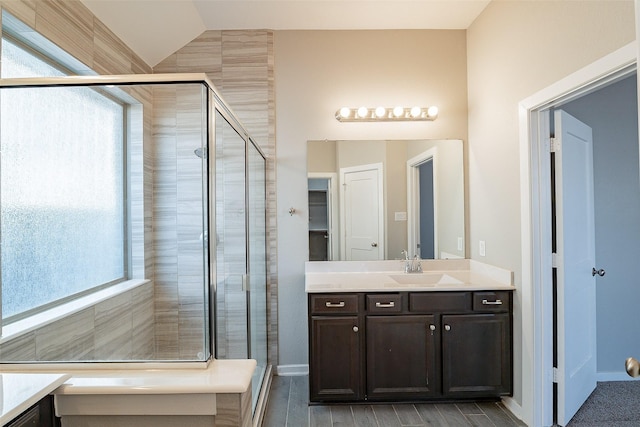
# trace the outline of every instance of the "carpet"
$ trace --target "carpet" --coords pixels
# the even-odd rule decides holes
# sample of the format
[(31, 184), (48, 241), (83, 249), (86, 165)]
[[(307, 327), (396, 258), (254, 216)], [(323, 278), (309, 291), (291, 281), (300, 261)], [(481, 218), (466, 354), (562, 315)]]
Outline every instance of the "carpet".
[(567, 427), (602, 427), (606, 426), (611, 427), (636, 427), (640, 426), (640, 381), (614, 381), (610, 382), (599, 382), (595, 390), (579, 410), (568, 424)]

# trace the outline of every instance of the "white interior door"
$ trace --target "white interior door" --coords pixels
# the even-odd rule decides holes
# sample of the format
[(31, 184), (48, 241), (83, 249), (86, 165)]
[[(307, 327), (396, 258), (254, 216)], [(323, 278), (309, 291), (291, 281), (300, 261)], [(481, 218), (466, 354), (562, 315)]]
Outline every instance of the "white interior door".
[(341, 222), (341, 228), (344, 232), (344, 248), (345, 260), (377, 260), (384, 259), (384, 222), (382, 164), (375, 164), (341, 169)]
[(558, 424), (565, 426), (596, 387), (596, 306), (595, 279), (592, 274), (592, 269), (595, 265), (595, 243), (592, 136), (591, 128), (565, 112), (558, 109), (555, 113), (555, 133), (556, 139), (555, 160), (557, 287), (558, 323), (557, 327), (558, 355)]

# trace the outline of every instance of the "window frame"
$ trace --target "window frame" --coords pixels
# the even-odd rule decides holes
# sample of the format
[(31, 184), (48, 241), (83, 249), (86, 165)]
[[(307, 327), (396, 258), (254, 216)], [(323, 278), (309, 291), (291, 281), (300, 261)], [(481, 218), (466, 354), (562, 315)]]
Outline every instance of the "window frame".
[[(122, 217), (123, 228), (122, 233), (123, 239), (122, 244), (123, 256), (121, 262), (122, 274), (120, 278), (76, 292), (55, 300), (9, 316), (5, 317), (1, 309), (2, 301), (2, 280), (0, 276), (0, 326), (8, 325), (31, 317), (113, 286), (130, 280), (132, 256), (130, 243), (131, 237), (131, 223), (129, 191), (131, 184), (129, 150), (129, 104), (97, 86), (86, 87), (118, 105), (122, 108), (121, 120), (122, 126), (121, 148), (122, 152), (121, 162), (122, 176)], [(68, 76), (80, 75), (61, 62), (56, 60), (55, 53), (50, 53), (38, 48), (32, 43), (22, 38), (19, 34), (4, 27), (0, 39), (0, 53), (5, 40), (13, 44), (23, 51)], [(7, 11), (2, 11), (3, 19)], [(0, 67), (0, 79), (2, 76)], [(65, 51), (60, 52), (68, 55)]]

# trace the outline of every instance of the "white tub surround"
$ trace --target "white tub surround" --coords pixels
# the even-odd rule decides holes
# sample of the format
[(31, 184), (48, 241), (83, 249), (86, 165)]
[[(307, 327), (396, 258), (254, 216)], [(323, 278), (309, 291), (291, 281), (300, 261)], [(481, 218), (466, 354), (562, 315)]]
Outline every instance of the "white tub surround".
[(251, 379), (256, 366), (255, 360), (212, 360), (205, 369), (139, 369), (74, 371), (72, 377), (54, 392), (56, 415), (62, 418), (65, 426), (86, 425), (87, 421), (93, 426), (123, 426), (134, 425), (138, 427), (169, 425), (210, 426), (251, 426)]
[(351, 261), (307, 262), (305, 266), (305, 289), (307, 293), (340, 292), (437, 291), (514, 290), (513, 275), (510, 271), (468, 259), (458, 259), (454, 260), (421, 260), (423, 273), (404, 273), (405, 260), (379, 261)]
[(34, 374), (12, 373), (2, 373), (0, 376), (0, 425), (4, 425), (9, 422), (43, 398), (49, 394), (68, 379), (70, 375), (56, 374)]

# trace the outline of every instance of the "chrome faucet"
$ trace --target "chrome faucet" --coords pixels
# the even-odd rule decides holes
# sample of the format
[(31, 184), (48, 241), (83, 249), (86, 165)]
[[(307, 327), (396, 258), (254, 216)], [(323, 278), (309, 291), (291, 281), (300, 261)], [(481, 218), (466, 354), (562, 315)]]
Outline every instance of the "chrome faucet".
[(402, 249), (401, 254), (405, 256), (404, 263), (405, 261), (404, 272), (407, 273), (421, 273), (423, 272), (421, 264), (421, 258), (416, 254), (411, 260), (409, 257), (408, 251)]

